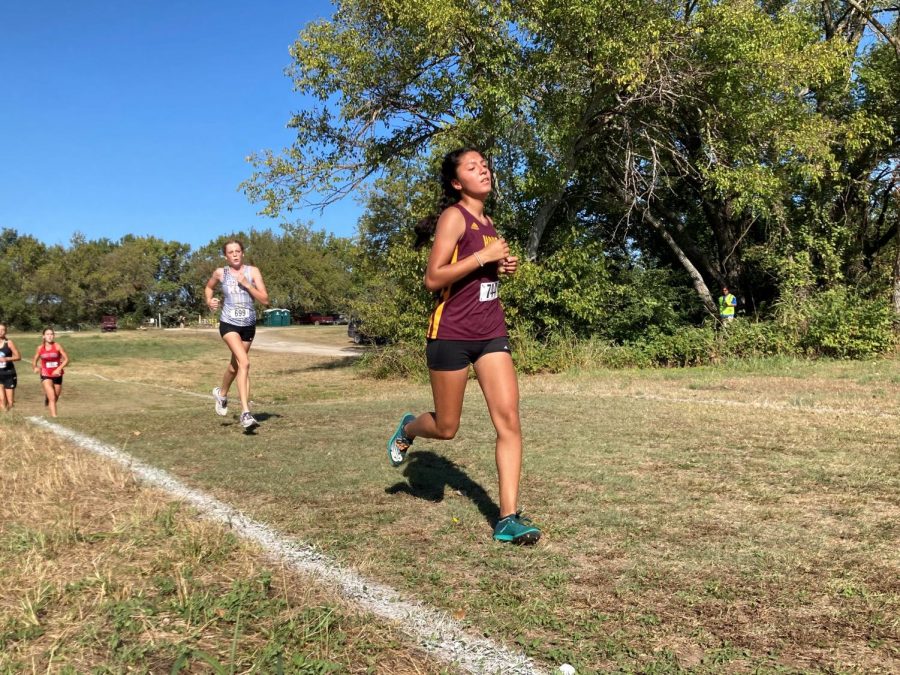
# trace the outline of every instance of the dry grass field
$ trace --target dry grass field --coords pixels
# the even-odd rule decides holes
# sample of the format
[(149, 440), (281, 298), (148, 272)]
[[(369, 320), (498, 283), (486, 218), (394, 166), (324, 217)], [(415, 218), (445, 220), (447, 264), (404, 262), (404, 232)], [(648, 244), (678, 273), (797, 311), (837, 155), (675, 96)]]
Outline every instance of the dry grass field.
[[(419, 441), (403, 468), (388, 467), (383, 446), (402, 412), (430, 409), (430, 389), (421, 383), (369, 380), (354, 367), (352, 358), (253, 353), (253, 410), (262, 426), (246, 435), (234, 416), (216, 417), (208, 393), (219, 380), (226, 353), (216, 334), (167, 332), (59, 337), (72, 357), (57, 421), (162, 468), (296, 538), (315, 544), (341, 563), (448, 612), (477, 632), (524, 651), (545, 667), (571, 662), (580, 672), (770, 672), (887, 673), (900, 671), (900, 366), (896, 359), (857, 363), (778, 360), (685, 370), (601, 371), (521, 378), (526, 453), (521, 506), (545, 531), (536, 548), (515, 548), (492, 543), (489, 530), (497, 509), (492, 429), (476, 383), (470, 384), (459, 437), (447, 443)], [(205, 642), (178, 642), (190, 629), (145, 624), (169, 646), (164, 651), (142, 653), (148, 635), (122, 632), (112, 639), (113, 614), (97, 620), (56, 586), (22, 570), (54, 568), (70, 546), (87, 546), (73, 532), (100, 532), (89, 545), (111, 547), (102, 558), (143, 569), (147, 560), (168, 560), (170, 596), (180, 595), (178, 571), (192, 567), (197, 583), (241, 583), (263, 606), (281, 600), (296, 612), (319, 608), (341, 625), (341, 647), (316, 633), (294, 653), (336, 664), (346, 672), (428, 672), (435, 667), (396, 638), (391, 626), (358, 638), (369, 625), (348, 607), (301, 580), (298, 591), (228, 538), (157, 496), (156, 506), (138, 506), (129, 478), (110, 469), (108, 481), (90, 477), (85, 500), (51, 515), (46, 506), (18, 513), (18, 501), (38, 501), (52, 475), (70, 464), (89, 463), (102, 475), (103, 465), (30, 429), (25, 417), (44, 413), (35, 378), (20, 367), (19, 406), (0, 421), (4, 443), (20, 449), (3, 455), (3, 566), (17, 565), (13, 581), (0, 581), (4, 664), (46, 664), (54, 636), (65, 635), (65, 645), (94, 643), (72, 657), (75, 664), (107, 664), (125, 650), (130, 661), (112, 661), (109, 672), (172, 662), (187, 651), (252, 671), (255, 656), (279, 643), (264, 628), (238, 641), (233, 623), (218, 624)], [(279, 338), (346, 346), (345, 327), (306, 327), (279, 331)], [(150, 576), (117, 582), (116, 602), (162, 594)], [(124, 522), (142, 522), (128, 544), (118, 541)], [(208, 570), (203, 546), (215, 549), (224, 567)], [(100, 587), (83, 582), (96, 607)], [(27, 356), (34, 347), (24, 335), (16, 340)], [(165, 534), (169, 518), (181, 528), (176, 536)], [(46, 458), (28, 447), (55, 447)], [(230, 661), (233, 644), (247, 650)]]

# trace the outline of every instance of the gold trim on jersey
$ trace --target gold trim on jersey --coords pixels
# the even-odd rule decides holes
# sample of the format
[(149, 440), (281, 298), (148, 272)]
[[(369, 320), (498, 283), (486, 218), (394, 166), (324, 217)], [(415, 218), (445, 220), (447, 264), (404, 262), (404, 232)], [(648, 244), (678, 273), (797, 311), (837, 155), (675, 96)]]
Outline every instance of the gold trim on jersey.
[[(437, 339), (438, 330), (444, 308), (446, 303), (450, 298), (451, 284), (443, 289), (441, 293), (441, 299), (435, 308), (432, 314), (427, 334), (428, 339)], [(450, 264), (456, 263), (459, 252), (459, 244), (457, 244), (454, 249)]]

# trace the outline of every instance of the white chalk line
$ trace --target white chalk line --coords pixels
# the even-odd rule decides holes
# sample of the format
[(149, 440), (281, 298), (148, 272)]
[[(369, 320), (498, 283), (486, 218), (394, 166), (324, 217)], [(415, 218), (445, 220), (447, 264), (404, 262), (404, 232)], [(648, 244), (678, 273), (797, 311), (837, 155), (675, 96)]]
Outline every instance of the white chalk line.
[(308, 544), (283, 536), (269, 526), (253, 519), (218, 499), (187, 486), (165, 471), (145, 463), (96, 439), (38, 417), (27, 417), (29, 422), (102, 457), (116, 461), (142, 480), (190, 504), (206, 517), (229, 527), (246, 539), (258, 544), (272, 557), (283, 561), (297, 571), (317, 577), (338, 589), (342, 595), (373, 614), (398, 623), (398, 628), (414, 639), (420, 648), (440, 660), (473, 673), (498, 673), (504, 675), (536, 675), (546, 672), (536, 667), (524, 654), (512, 651), (488, 639), (468, 633), (461, 624), (444, 612), (418, 603), (402, 599), (396, 590), (364, 578), (352, 570), (341, 567), (337, 562)]
[(886, 417), (893, 418), (900, 417), (898, 414), (885, 411), (877, 411), (857, 410), (827, 407), (802, 406), (764, 401), (738, 401), (730, 399), (706, 399), (668, 396), (648, 394), (629, 394), (603, 393), (599, 396), (606, 398), (628, 398), (651, 401), (719, 406), (746, 407), (769, 410), (775, 410), (787, 412), (819, 414), (828, 415), (846, 415), (868, 417)]
[(153, 383), (149, 383), (137, 381), (124, 380), (107, 377), (96, 373), (86, 373), (76, 372), (75, 375), (88, 375), (108, 382), (112, 382), (120, 384), (125, 384), (136, 385), (169, 391), (193, 397), (205, 399), (211, 399), (214, 397), (210, 394), (203, 394), (187, 390), (170, 387)]

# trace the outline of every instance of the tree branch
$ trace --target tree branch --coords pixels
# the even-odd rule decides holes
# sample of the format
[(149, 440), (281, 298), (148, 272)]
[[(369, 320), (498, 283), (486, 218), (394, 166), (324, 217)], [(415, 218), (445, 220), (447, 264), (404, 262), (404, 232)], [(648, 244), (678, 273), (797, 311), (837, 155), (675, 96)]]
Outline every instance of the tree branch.
[(865, 19), (893, 48), (899, 61), (900, 59), (900, 41), (897, 37), (893, 36), (890, 32), (879, 20), (875, 18), (872, 12), (861, 6), (857, 0), (847, 0), (849, 5), (858, 11)]

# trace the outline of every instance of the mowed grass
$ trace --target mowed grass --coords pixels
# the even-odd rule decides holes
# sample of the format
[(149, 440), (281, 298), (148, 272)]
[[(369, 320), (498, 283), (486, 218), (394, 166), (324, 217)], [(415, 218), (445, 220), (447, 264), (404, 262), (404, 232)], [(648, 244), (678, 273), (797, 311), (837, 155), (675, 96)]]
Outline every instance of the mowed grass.
[(2, 425), (0, 453), (0, 617), (0, 672), (106, 673), (251, 672), (447, 673), (446, 666), (432, 661), (405, 642), (396, 627), (360, 611), (318, 583), (266, 559), (263, 552), (237, 539), (224, 525), (201, 521), (191, 509), (156, 491), (139, 486), (126, 471), (31, 427)]
[[(90, 345), (95, 338), (60, 337), (72, 356), (59, 422), (102, 439), (166, 469), (290, 534), (316, 544), (341, 561), (414, 597), (446, 609), (474, 630), (521, 648), (545, 665), (570, 662), (581, 672), (895, 672), (900, 670), (900, 367), (897, 359), (861, 363), (778, 360), (716, 368), (657, 371), (606, 371), (521, 378), (526, 450), (521, 505), (545, 530), (537, 547), (515, 548), (492, 543), (489, 529), (497, 511), (492, 429), (477, 383), (470, 383), (459, 436), (451, 442), (417, 441), (407, 464), (399, 470), (388, 467), (384, 445), (402, 412), (430, 410), (430, 388), (417, 383), (368, 380), (342, 359), (253, 353), (253, 411), (263, 424), (255, 434), (243, 434), (234, 417), (216, 418), (210, 400), (171, 389), (205, 394), (219, 382), (227, 353), (216, 334), (155, 334), (160, 346), (114, 356)], [(35, 377), (24, 376), (19, 413), (42, 413)], [(149, 339), (124, 333), (109, 340), (123, 344)], [(166, 356), (181, 350), (194, 355), (181, 362)], [(333, 328), (336, 347), (347, 339)]]

